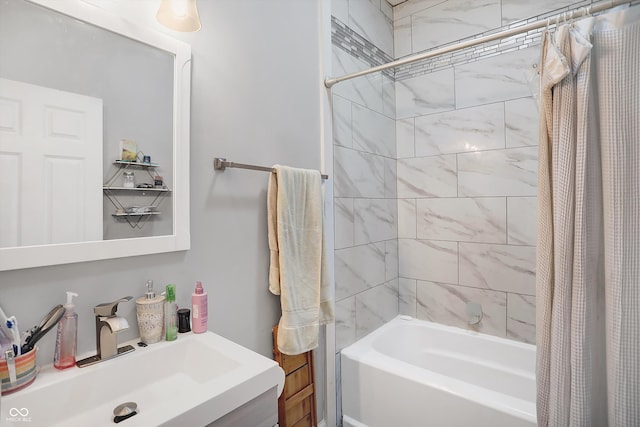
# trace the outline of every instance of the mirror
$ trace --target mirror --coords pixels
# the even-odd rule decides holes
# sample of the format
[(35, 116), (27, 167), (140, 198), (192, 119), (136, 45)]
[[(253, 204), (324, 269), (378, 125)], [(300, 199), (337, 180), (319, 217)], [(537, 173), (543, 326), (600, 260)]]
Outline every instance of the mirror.
[[(81, 1), (14, 0), (0, 2), (0, 198), (0, 270), (5, 270), (190, 249), (188, 175), (189, 151), (190, 46), (162, 34), (146, 29), (97, 7)], [(123, 147), (133, 150), (133, 158), (124, 161)], [(133, 185), (125, 184), (126, 179), (133, 179)]]

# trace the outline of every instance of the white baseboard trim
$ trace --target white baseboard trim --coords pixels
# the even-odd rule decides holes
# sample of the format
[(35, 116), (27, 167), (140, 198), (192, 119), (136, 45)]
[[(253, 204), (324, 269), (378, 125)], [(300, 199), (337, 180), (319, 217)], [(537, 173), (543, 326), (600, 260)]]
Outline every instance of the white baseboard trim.
[(318, 423), (317, 427), (327, 427), (326, 424), (325, 420), (324, 419), (322, 420)]

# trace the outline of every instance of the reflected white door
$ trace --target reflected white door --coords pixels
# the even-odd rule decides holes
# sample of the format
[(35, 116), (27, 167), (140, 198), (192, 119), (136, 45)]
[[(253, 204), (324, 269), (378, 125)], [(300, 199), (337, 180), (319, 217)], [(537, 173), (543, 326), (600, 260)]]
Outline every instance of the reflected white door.
[(103, 108), (101, 99), (0, 78), (0, 247), (10, 247), (101, 240), (103, 235), (102, 188), (102, 138)]

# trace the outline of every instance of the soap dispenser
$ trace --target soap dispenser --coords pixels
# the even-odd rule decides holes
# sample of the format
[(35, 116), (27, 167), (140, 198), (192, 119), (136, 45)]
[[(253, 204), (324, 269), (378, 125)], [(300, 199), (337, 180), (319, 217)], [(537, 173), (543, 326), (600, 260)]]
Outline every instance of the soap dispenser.
[(75, 366), (76, 362), (77, 334), (78, 315), (75, 311), (75, 306), (72, 299), (79, 295), (73, 292), (67, 291), (67, 301), (64, 307), (65, 311), (63, 316), (58, 324), (56, 343), (53, 366), (58, 369), (65, 369)]
[(146, 292), (145, 296), (141, 297), (136, 300), (136, 309), (139, 332), (141, 341), (146, 344), (150, 344), (155, 343), (161, 340), (163, 335), (164, 317), (164, 307), (165, 297), (161, 295), (157, 297), (153, 289), (153, 281), (149, 279), (146, 283)]

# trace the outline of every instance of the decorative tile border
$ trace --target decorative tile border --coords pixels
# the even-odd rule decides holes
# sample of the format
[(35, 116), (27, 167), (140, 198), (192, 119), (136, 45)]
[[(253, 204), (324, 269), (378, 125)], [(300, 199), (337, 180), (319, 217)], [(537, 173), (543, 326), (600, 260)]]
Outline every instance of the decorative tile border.
[[(411, 78), (447, 68), (456, 65), (464, 64), (534, 46), (539, 45), (545, 28), (540, 28), (525, 33), (460, 50), (421, 61), (397, 67), (383, 72), (397, 81)], [(342, 49), (373, 67), (393, 61), (391, 57), (344, 24), (332, 16), (332, 43)], [(575, 4), (491, 30), (484, 33), (454, 41), (443, 46), (451, 45), (485, 36), (548, 18), (566, 12), (580, 9), (600, 2), (587, 0), (583, 2)], [(640, 0), (630, 2), (632, 6), (640, 5)]]
[[(394, 60), (393, 58), (339, 20), (332, 16), (331, 19), (332, 44), (336, 46), (372, 67), (388, 63)], [(395, 72), (391, 69), (382, 72), (393, 80)]]

